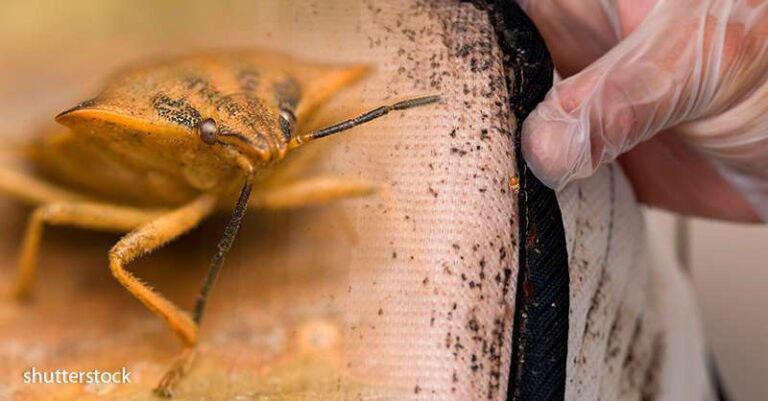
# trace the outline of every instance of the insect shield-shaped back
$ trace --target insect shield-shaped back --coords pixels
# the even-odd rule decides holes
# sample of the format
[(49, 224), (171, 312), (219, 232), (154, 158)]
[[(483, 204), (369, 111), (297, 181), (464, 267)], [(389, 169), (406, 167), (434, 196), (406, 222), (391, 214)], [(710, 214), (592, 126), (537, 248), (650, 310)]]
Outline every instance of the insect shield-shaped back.
[(331, 95), (363, 76), (368, 71), (366, 66), (337, 66), (311, 63), (280, 54), (261, 51), (248, 51), (185, 57), (123, 72), (112, 79), (100, 95), (59, 115), (58, 121), (78, 132), (98, 135), (113, 143), (129, 144), (132, 151), (142, 148), (150, 154), (154, 149), (164, 159), (177, 157), (180, 149), (195, 149), (199, 152), (211, 152), (200, 147), (204, 145), (226, 157), (221, 148), (233, 149), (245, 156), (256, 166), (282, 159), (288, 149), (287, 145), (307, 115)]
[[(132, 152), (161, 152), (168, 158), (179, 156), (182, 149), (195, 149), (199, 152), (208, 152), (208, 148), (220, 153), (222, 145), (232, 147), (247, 157), (256, 164), (263, 164), (284, 157), (287, 143), (279, 122), (280, 110), (255, 96), (241, 93), (229, 95), (219, 95), (211, 105), (203, 99), (159, 93), (149, 97), (140, 108), (123, 109), (120, 103), (112, 103), (117, 97), (106, 91), (97, 98), (79, 105), (59, 115), (56, 120), (79, 133), (94, 135), (113, 144), (129, 144)], [(200, 150), (201, 143), (207, 146)]]

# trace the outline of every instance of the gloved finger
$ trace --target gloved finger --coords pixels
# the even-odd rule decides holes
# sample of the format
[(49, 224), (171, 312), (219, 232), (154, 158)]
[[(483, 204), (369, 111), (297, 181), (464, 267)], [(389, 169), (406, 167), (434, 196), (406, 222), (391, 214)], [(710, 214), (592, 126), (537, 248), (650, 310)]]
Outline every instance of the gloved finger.
[(584, 71), (556, 85), (542, 104), (530, 115), (523, 128), (523, 150), (532, 169), (547, 185), (559, 189), (573, 179), (589, 176), (600, 164), (610, 161), (661, 130), (685, 121), (705, 117), (729, 107), (738, 100), (744, 82), (753, 82), (760, 69), (744, 63), (741, 47), (732, 45), (745, 42), (731, 32), (744, 32), (744, 22), (730, 17), (741, 15), (737, 7), (749, 7), (743, 4), (719, 9), (696, 6), (696, 2), (680, 1), (657, 5), (635, 32)]
[[(688, 96), (685, 80), (675, 78), (669, 68), (633, 49), (619, 55), (600, 60), (584, 71), (554, 86), (546, 98), (531, 114), (524, 123), (522, 142), (524, 154), (532, 170), (544, 183), (553, 188), (560, 189), (573, 179), (586, 177), (592, 174), (599, 165), (612, 160), (638, 143), (664, 128), (677, 123), (684, 111), (684, 101)], [(688, 67), (675, 73), (682, 75), (690, 71), (692, 67)], [(620, 46), (616, 51), (624, 51)]]

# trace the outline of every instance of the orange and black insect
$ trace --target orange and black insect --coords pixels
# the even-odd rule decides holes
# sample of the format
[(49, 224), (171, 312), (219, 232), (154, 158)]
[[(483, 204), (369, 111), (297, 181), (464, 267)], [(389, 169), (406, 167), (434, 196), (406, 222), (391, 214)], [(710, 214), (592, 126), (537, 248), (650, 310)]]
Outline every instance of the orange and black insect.
[[(327, 98), (364, 76), (369, 69), (364, 65), (343, 66), (309, 63), (271, 52), (251, 51), (190, 56), (126, 71), (114, 77), (100, 95), (58, 115), (55, 119), (68, 129), (47, 135), (29, 145), (29, 156), (40, 175), (31, 175), (0, 168), (0, 191), (36, 206), (27, 225), (20, 256), (16, 292), (20, 298), (29, 294), (35, 273), (37, 256), (44, 224), (66, 225), (126, 233), (109, 252), (110, 269), (117, 280), (152, 312), (161, 317), (186, 345), (181, 357), (159, 384), (158, 393), (168, 395), (172, 384), (182, 376), (191, 360), (208, 296), (248, 207), (280, 209), (370, 194), (377, 188), (372, 182), (328, 176), (305, 177), (299, 174), (309, 162), (300, 158), (284, 160), (288, 152), (325, 136), (341, 132), (390, 113), (439, 101), (437, 96), (418, 97), (375, 109), (359, 116), (317, 131), (301, 132), (302, 123)], [(124, 268), (128, 263), (178, 237), (217, 210), (230, 209), (233, 201), (235, 206), (211, 264), (192, 315), (187, 313), (140, 281)]]

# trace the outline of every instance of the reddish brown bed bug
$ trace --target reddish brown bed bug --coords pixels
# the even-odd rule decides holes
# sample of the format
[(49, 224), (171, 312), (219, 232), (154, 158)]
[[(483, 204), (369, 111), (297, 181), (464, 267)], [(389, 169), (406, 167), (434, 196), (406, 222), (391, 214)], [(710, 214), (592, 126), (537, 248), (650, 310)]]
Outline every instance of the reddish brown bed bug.
[[(190, 56), (130, 69), (115, 76), (98, 96), (59, 114), (55, 119), (68, 129), (43, 136), (29, 144), (29, 156), (40, 177), (0, 168), (0, 191), (34, 205), (23, 240), (15, 289), (20, 299), (28, 294), (35, 274), (36, 260), (44, 224), (68, 225), (91, 229), (126, 233), (109, 252), (109, 266), (116, 279), (152, 312), (161, 317), (185, 344), (184, 350), (157, 387), (157, 394), (169, 396), (171, 386), (181, 377), (191, 362), (206, 301), (248, 207), (281, 209), (370, 194), (376, 189), (372, 182), (328, 176), (302, 177), (299, 173), (311, 166), (306, 157), (284, 160), (289, 151), (320, 138), (351, 129), (392, 112), (438, 102), (438, 96), (417, 97), (378, 108), (320, 130), (301, 133), (302, 124), (315, 109), (332, 95), (363, 77), (370, 69), (363, 65), (344, 66), (312, 63), (268, 51), (244, 51)], [(215, 211), (230, 208), (233, 201), (236, 205), (213, 258), (193, 312), (189, 314), (140, 281), (124, 268), (126, 264), (183, 234)]]

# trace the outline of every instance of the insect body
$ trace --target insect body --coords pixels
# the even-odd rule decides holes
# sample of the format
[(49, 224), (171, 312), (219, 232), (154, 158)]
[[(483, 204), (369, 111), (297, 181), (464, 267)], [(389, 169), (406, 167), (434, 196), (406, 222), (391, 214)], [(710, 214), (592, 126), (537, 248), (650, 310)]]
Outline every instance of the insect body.
[[(29, 155), (44, 179), (0, 168), (0, 191), (37, 206), (27, 225), (18, 266), (17, 296), (24, 297), (29, 293), (36, 267), (36, 259), (44, 223), (128, 233), (109, 251), (110, 269), (117, 280), (151, 311), (163, 319), (187, 346), (182, 356), (161, 382), (157, 392), (165, 395), (190, 363), (207, 297), (247, 208), (286, 208), (372, 193), (376, 186), (369, 182), (325, 176), (306, 178), (299, 175), (307, 161), (300, 158), (284, 161), (286, 153), (313, 140), (355, 127), (393, 111), (437, 102), (437, 96), (417, 98), (378, 108), (357, 117), (314, 132), (301, 132), (301, 124), (314, 109), (334, 93), (360, 78), (369, 70), (364, 66), (339, 66), (305, 63), (277, 53), (253, 51), (187, 57), (127, 71), (113, 78), (100, 95), (58, 115), (56, 120), (69, 129), (46, 136), (30, 145)], [(187, 313), (137, 279), (125, 268), (128, 263), (183, 234), (217, 209), (231, 208), (233, 201), (237, 203), (217, 250), (192, 315)]]

